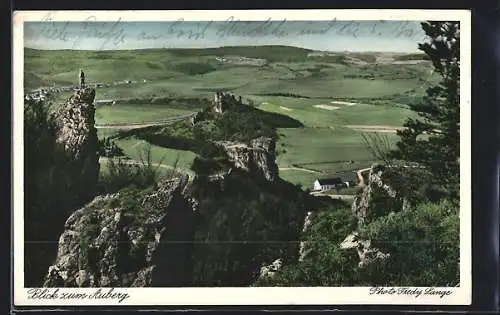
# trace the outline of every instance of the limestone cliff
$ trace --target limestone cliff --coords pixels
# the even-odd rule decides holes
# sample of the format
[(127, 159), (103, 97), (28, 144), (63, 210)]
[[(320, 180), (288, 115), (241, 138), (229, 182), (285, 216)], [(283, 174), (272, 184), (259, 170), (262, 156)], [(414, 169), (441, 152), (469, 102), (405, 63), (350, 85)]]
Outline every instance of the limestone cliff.
[(57, 137), (56, 142), (62, 144), (66, 152), (71, 159), (74, 167), (82, 170), (80, 180), (85, 182), (89, 190), (97, 184), (99, 172), (98, 140), (97, 133), (95, 126), (95, 109), (94, 104), (95, 94), (95, 90), (90, 88), (76, 90), (72, 96), (63, 104), (59, 107), (55, 114), (55, 120), (58, 126)]
[[(156, 189), (127, 196), (122, 193), (97, 197), (91, 202), (73, 213), (65, 222), (65, 230), (60, 238), (56, 261), (49, 269), (44, 285), (50, 287), (89, 287), (130, 286), (134, 287), (157, 286), (181, 286), (189, 284), (191, 277), (190, 259), (193, 233), (192, 229), (195, 204), (184, 194), (188, 184), (187, 177), (169, 179), (160, 183)], [(138, 208), (130, 208), (127, 199), (140, 200)]]
[(248, 145), (239, 142), (223, 141), (214, 142), (215, 144), (223, 149), (228, 156), (230, 161), (237, 168), (260, 175), (269, 181), (274, 181), (278, 175), (278, 167), (275, 161), (275, 149), (276, 143), (274, 139), (265, 137), (261, 137), (251, 140), (250, 145)]
[(55, 262), (49, 267), (44, 286), (51, 287), (95, 287), (112, 286), (116, 287), (221, 286), (249, 286), (259, 274), (261, 265), (277, 257), (292, 259), (298, 254), (298, 239), (305, 208), (302, 192), (294, 186), (285, 182), (260, 180), (243, 170), (237, 170), (215, 181), (205, 181), (196, 177), (191, 183), (187, 178), (176, 178), (160, 183), (157, 188), (131, 194), (125, 190), (113, 195), (98, 197), (71, 215), (65, 223), (65, 229), (60, 238)]
[[(200, 151), (191, 168), (197, 174), (191, 179), (171, 179), (145, 191), (127, 188), (114, 195), (100, 196), (71, 215), (67, 220), (59, 242), (56, 260), (49, 269), (44, 286), (77, 286), (81, 287), (118, 286), (135, 286), (139, 287), (166, 286), (246, 286), (251, 284), (259, 274), (262, 264), (279, 258), (295, 260), (298, 253), (298, 239), (305, 213), (306, 194), (299, 188), (279, 178), (275, 157), (275, 139), (271, 137), (258, 137), (245, 142), (233, 141), (215, 141), (209, 137), (202, 140), (206, 148)], [(58, 138), (65, 144), (68, 152), (79, 158), (90, 144), (88, 140), (69, 128), (62, 128)], [(92, 93), (83, 91), (71, 99), (72, 104), (82, 104), (79, 109), (61, 115), (64, 121), (79, 125), (86, 125), (86, 100), (92, 99)], [(199, 113), (200, 121), (228, 117), (213, 107)], [(229, 97), (218, 95), (223, 99)]]
[(429, 188), (427, 185), (431, 182), (431, 174), (420, 166), (416, 165), (401, 165), (395, 163), (391, 165), (386, 165), (374, 164), (369, 171), (368, 182), (361, 192), (356, 197), (352, 205), (352, 211), (358, 217), (360, 225), (368, 223), (373, 219), (394, 212), (405, 211), (411, 208), (412, 201), (425, 199)]
[[(430, 174), (418, 166), (398, 165), (399, 164), (387, 165), (374, 164), (371, 168), (369, 172), (367, 185), (363, 189), (356, 197), (351, 207), (351, 210), (358, 220), (358, 227), (365, 226), (377, 218), (387, 216), (400, 211), (408, 211), (411, 207), (412, 200), (422, 195), (419, 190), (423, 184), (429, 179)], [(340, 246), (345, 250), (356, 249), (360, 259), (359, 266), (363, 267), (376, 261), (390, 258), (390, 253), (382, 253), (378, 249), (373, 247), (371, 241), (366, 239), (361, 239), (356, 230), (349, 234)]]

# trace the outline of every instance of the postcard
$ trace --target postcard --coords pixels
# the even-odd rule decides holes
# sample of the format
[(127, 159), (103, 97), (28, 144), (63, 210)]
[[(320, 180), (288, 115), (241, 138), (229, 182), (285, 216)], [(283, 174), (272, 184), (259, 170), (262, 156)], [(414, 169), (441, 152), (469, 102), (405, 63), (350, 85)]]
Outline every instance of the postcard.
[(471, 13), (465, 10), (349, 10), (140, 11), (18, 11), (13, 14), (14, 83), (13, 114), (14, 135), (13, 219), (14, 305), (23, 306), (265, 305), (469, 305), (471, 301)]

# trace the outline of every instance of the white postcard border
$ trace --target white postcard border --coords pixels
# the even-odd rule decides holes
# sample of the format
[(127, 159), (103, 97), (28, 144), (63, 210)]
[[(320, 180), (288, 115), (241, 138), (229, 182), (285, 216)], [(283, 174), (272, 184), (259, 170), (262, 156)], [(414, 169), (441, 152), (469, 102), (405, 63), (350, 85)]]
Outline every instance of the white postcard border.
[[(352, 9), (348, 10), (264, 10), (216, 11), (19, 11), (13, 13), (13, 160), (13, 193), (14, 273), (13, 277), (14, 295), (14, 305), (19, 306), (132, 305), (136, 306), (147, 305), (295, 305), (303, 304), (310, 305), (402, 304), (421, 305), (470, 305), (472, 297), (471, 196), (471, 12), (467, 10), (371, 10)], [(461, 39), (460, 100), (461, 104), (460, 117), (461, 132), (460, 143), (460, 287), (446, 288), (412, 288), (423, 291), (428, 290), (452, 292), (447, 295), (422, 294), (417, 298), (411, 295), (397, 293), (400, 288), (393, 288), (394, 294), (370, 294), (372, 288), (365, 287), (237, 288), (112, 288), (114, 293), (129, 294), (125, 300), (77, 298), (69, 299), (28, 299), (29, 288), (24, 288), (23, 255), (24, 234), (23, 207), (23, 89), (23, 22), (28, 21), (41, 21), (49, 13), (53, 21), (82, 21), (89, 16), (95, 16), (96, 21), (173, 21), (182, 17), (187, 21), (225, 20), (230, 16), (243, 20), (263, 20), (265, 16), (276, 20), (359, 20), (410, 20), (414, 21), (433, 20), (446, 20), (461, 21)], [(63, 292), (91, 294), (99, 288), (52, 288), (51, 291), (58, 290), (59, 297)], [(101, 288), (103, 293), (111, 289)]]

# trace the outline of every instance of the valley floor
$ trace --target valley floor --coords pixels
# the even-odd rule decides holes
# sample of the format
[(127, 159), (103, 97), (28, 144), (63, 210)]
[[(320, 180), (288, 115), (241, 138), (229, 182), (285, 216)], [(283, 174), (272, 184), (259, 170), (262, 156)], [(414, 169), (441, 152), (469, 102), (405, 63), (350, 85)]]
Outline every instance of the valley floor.
[[(28, 86), (32, 89), (49, 82), (55, 91), (73, 80), (68, 75), (67, 63), (60, 63), (66, 56), (76, 58), (86, 70), (90, 82), (96, 82), (96, 127), (101, 138), (111, 136), (121, 131), (166, 124), (189, 118), (201, 108), (197, 104), (179, 105), (174, 102), (162, 103), (161, 98), (204, 98), (212, 100), (214, 92), (220, 90), (228, 91), (261, 110), (293, 118), (301, 122), (304, 128), (278, 128), (277, 162), (283, 179), (310, 189), (314, 180), (348, 170), (355, 171), (369, 166), (378, 160), (366, 142), (369, 133), (390, 149), (398, 138), (395, 132), (400, 129), (405, 119), (414, 114), (404, 105), (420, 98), (429, 82), (429, 65), (421, 60), (406, 60), (395, 55), (373, 54), (349, 54), (326, 58), (298, 50), (288, 57), (283, 55), (268, 62), (244, 65), (219, 62), (216, 56), (201, 50), (194, 54), (180, 55), (167, 50), (161, 54), (157, 51), (143, 52), (133, 57), (125, 52), (109, 52), (105, 62), (90, 53), (66, 54), (62, 52), (38, 52), (27, 50), (25, 68)], [(179, 160), (180, 167), (188, 169), (194, 156), (191, 152), (154, 146), (153, 157), (156, 163), (172, 164), (174, 160)], [(129, 158), (137, 157), (136, 151), (143, 142), (138, 139), (130, 138), (117, 141)], [(56, 103), (68, 97), (72, 92), (62, 91), (55, 94)], [(46, 69), (45, 64), (48, 60), (54, 63), (52, 69)], [(264, 48), (259, 53), (268, 53)], [(108, 60), (113, 60), (111, 68)], [(267, 60), (265, 55), (260, 60)]]

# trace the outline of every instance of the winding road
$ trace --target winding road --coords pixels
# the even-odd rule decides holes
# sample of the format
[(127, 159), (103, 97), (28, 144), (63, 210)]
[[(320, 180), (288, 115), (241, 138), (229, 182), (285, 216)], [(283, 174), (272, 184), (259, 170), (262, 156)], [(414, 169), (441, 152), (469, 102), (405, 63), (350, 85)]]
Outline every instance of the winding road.
[(174, 122), (179, 121), (192, 117), (197, 114), (192, 112), (192, 114), (177, 116), (167, 119), (159, 121), (146, 122), (132, 123), (118, 123), (100, 124), (96, 124), (95, 127), (97, 129), (113, 129), (128, 130), (141, 128), (160, 125), (170, 124)]
[(367, 186), (366, 185), (364, 181), (364, 178), (362, 174), (362, 173), (370, 170), (372, 168), (370, 167), (368, 168), (361, 169), (356, 172), (359, 180), (358, 186), (361, 187)]
[(279, 168), (280, 172), (282, 169), (283, 171), (290, 170), (298, 170), (307, 172), (312, 173), (320, 173), (317, 171), (303, 168), (295, 167), (283, 167)]
[(357, 196), (353, 195), (349, 195), (335, 194), (325, 194), (321, 192), (311, 192), (310, 195), (315, 196), (322, 196), (329, 197), (332, 199), (351, 200), (355, 198)]

